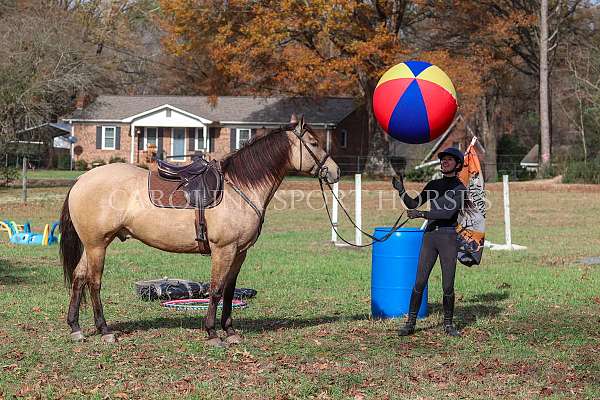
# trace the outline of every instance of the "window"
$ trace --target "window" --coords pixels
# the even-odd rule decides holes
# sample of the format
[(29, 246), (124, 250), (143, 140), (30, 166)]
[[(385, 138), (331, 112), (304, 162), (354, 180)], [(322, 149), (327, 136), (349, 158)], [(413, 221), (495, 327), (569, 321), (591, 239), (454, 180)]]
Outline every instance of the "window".
[(197, 151), (201, 150), (208, 151), (209, 149), (209, 139), (207, 134), (206, 133), (207, 131), (205, 127), (198, 127), (200, 128), (195, 128), (195, 144), (194, 149)]
[(340, 148), (347, 148), (347, 138), (348, 134), (346, 130), (344, 129), (343, 128), (340, 132), (340, 138), (339, 142), (340, 144)]
[(152, 144), (156, 146), (158, 145), (157, 138), (157, 128), (145, 128), (144, 145), (144, 149), (146, 150), (148, 149), (148, 145)]
[(251, 129), (247, 128), (239, 128), (237, 129), (236, 130), (236, 149), (240, 149), (242, 147), (250, 140), (251, 136)]
[(116, 132), (116, 127), (112, 126), (103, 126), (102, 129), (102, 149), (109, 150), (115, 150)]

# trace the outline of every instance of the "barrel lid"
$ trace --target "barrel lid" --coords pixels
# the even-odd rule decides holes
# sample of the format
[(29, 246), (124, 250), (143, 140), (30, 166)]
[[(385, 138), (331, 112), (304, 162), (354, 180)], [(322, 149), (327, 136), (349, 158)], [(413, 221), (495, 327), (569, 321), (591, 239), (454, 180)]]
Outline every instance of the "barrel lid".
[[(400, 232), (422, 232), (424, 231), (419, 228), (415, 227), (410, 227), (406, 228), (402, 227), (404, 228), (399, 228), (395, 231)], [(390, 232), (392, 228), (392, 227), (376, 227), (374, 232)]]

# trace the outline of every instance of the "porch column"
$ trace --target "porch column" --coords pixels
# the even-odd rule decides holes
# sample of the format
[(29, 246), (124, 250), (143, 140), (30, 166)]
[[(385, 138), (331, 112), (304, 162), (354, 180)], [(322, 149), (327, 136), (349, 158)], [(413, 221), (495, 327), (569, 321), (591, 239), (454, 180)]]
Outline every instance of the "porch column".
[(135, 125), (132, 123), (130, 126), (131, 145), (130, 152), (130, 163), (132, 164), (134, 163), (135, 151)]

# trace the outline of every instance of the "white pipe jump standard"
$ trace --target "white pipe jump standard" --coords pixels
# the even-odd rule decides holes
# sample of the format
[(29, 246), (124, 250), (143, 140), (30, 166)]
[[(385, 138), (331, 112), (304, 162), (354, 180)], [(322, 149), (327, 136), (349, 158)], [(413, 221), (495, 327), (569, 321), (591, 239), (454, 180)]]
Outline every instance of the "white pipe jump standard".
[(362, 243), (362, 235), (361, 231), (362, 227), (362, 211), (361, 213), (362, 206), (361, 202), (362, 202), (361, 176), (362, 174), (355, 174), (355, 221), (356, 225), (355, 234), (355, 244), (361, 247)]
[(503, 175), (503, 189), (504, 211), (505, 233), (505, 243), (508, 247), (512, 247), (511, 227), (510, 214), (510, 199), (509, 192), (508, 175)]
[(332, 242), (336, 243), (338, 238), (337, 232), (338, 224), (338, 203), (336, 198), (339, 198), (339, 182), (333, 183), (332, 213), (332, 217), (331, 240)]
[(517, 245), (512, 243), (510, 211), (509, 183), (508, 175), (503, 175), (503, 191), (504, 213), (505, 237), (505, 244), (496, 244), (485, 240), (485, 247), (487, 247), (491, 250), (507, 250), (511, 251), (518, 250), (524, 250), (528, 248), (525, 246)]
[[(354, 244), (360, 246), (362, 245), (362, 195), (361, 174), (355, 174), (355, 208), (354, 221), (356, 226), (355, 231), (355, 239)], [(333, 187), (333, 193), (334, 195), (332, 207), (332, 222), (331, 241), (337, 246), (341, 247), (350, 246), (347, 244), (342, 242), (338, 242), (338, 235), (337, 230), (339, 227), (338, 210), (339, 210), (337, 202), (334, 198), (339, 198), (339, 188), (338, 183), (335, 183)]]

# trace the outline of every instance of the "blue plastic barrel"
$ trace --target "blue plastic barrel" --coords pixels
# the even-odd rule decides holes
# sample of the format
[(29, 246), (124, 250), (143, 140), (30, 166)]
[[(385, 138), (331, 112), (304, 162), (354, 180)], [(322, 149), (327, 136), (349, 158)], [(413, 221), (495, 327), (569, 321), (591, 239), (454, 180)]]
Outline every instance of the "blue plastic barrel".
[[(408, 314), (410, 298), (415, 282), (419, 256), (423, 239), (424, 231), (417, 228), (400, 228), (386, 240), (382, 242), (377, 242), (373, 245), (372, 254), (371, 305), (372, 317), (378, 319), (401, 317)], [(423, 318), (428, 315), (428, 303), (427, 286), (424, 291), (421, 305), (418, 314), (418, 318)], [(391, 227), (377, 227), (374, 234), (375, 238), (382, 238), (390, 232)]]

